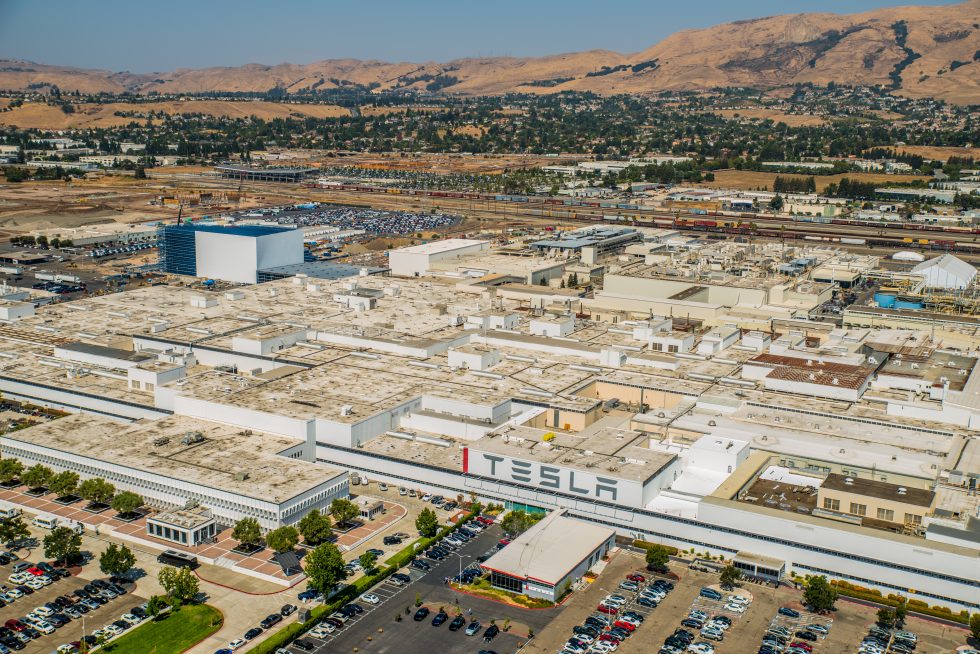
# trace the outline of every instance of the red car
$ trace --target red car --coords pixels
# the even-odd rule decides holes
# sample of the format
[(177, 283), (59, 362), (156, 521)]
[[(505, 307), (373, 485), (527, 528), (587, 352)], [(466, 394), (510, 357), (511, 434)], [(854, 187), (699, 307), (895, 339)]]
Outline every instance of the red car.
[(632, 581), (639, 583), (642, 583), (646, 581), (646, 577), (641, 574), (635, 573), (627, 576), (626, 579)]
[(5, 622), (4, 626), (8, 629), (18, 632), (22, 631), (27, 627), (23, 623), (18, 620), (14, 619), (10, 619)]
[(598, 611), (604, 613), (614, 615), (618, 614), (618, 609), (615, 607), (603, 604), (599, 604), (597, 608)]
[(32, 566), (25, 571), (30, 574), (36, 576), (41, 576), (45, 574), (45, 572), (39, 568)]
[(499, 540), (499, 544), (500, 546), (504, 546), (508, 545), (512, 542), (510, 538), (504, 538)]
[(622, 643), (622, 640), (614, 635), (613, 634), (605, 633), (600, 636), (599, 639), (601, 641), (612, 642), (618, 645), (618, 644)]
[(493, 518), (486, 516), (481, 515), (475, 519), (482, 524), (489, 526), (495, 522)]
[(622, 628), (629, 632), (635, 631), (637, 625), (621, 620), (617, 620), (614, 624), (614, 626)]
[(805, 650), (807, 652), (812, 652), (814, 647), (802, 641), (796, 641), (791, 644), (791, 648), (797, 648)]

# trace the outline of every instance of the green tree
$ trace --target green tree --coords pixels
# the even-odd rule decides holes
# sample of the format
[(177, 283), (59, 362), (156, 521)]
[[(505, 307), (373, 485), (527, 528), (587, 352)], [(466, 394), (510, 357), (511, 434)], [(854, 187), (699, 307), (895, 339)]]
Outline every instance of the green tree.
[(507, 534), (516, 535), (522, 533), (539, 521), (545, 515), (542, 513), (531, 513), (520, 510), (515, 510), (508, 513), (501, 521), (501, 527)]
[(59, 496), (64, 496), (74, 494), (78, 488), (79, 476), (76, 472), (64, 471), (53, 476), (48, 483), (49, 490)]
[(243, 545), (249, 546), (253, 546), (257, 544), (261, 541), (261, 529), (258, 521), (254, 518), (243, 518), (236, 523), (233, 529), (232, 538), (236, 540)]
[(305, 558), (305, 572), (308, 578), (309, 586), (327, 595), (337, 583), (347, 578), (347, 572), (342, 555), (336, 546), (331, 543), (324, 543), (312, 550)]
[(24, 470), (24, 465), (20, 460), (11, 458), (0, 459), (0, 482), (8, 483), (21, 476)]
[(359, 562), (366, 573), (374, 569), (377, 559), (377, 555), (371, 552), (366, 552), (359, 556)]
[(141, 165), (136, 167), (134, 175), (135, 179), (147, 179), (146, 171), (144, 166)]
[(894, 611), (895, 617), (895, 623), (896, 627), (901, 628), (904, 626), (907, 615), (907, 608), (904, 602), (896, 607)]
[(23, 473), (22, 480), (28, 487), (33, 488), (44, 487), (50, 480), (53, 476), (53, 471), (49, 468), (40, 464), (35, 464), (28, 469)]
[(12, 517), (0, 520), (0, 542), (18, 542), (29, 537), (31, 534), (29, 529), (23, 518), (19, 516)]
[(327, 541), (332, 535), (332, 525), (329, 517), (321, 513), (319, 509), (313, 509), (304, 516), (298, 523), (298, 529), (304, 540), (308, 545), (315, 546)]
[(832, 610), (837, 599), (837, 591), (828, 581), (826, 577), (821, 575), (817, 576), (810, 576), (806, 581), (803, 596), (803, 600), (806, 605), (810, 606), (812, 610), (819, 612)]
[(162, 612), (168, 605), (164, 597), (157, 595), (153, 595), (148, 601), (146, 611), (148, 615), (154, 618)]
[(80, 551), (82, 540), (81, 536), (72, 529), (68, 527), (56, 527), (43, 540), (44, 553), (46, 557), (59, 561), (66, 562), (71, 558), (77, 555)]
[(881, 607), (877, 613), (877, 623), (886, 628), (890, 628), (894, 626), (895, 622), (895, 611), (889, 607)]
[(430, 538), (437, 534), (439, 526), (439, 521), (435, 512), (428, 508), (424, 508), (416, 519), (415, 524), (419, 532), (423, 537)]
[(284, 552), (292, 550), (299, 541), (299, 534), (296, 528), (292, 526), (283, 526), (268, 533), (265, 539), (268, 546), (276, 552)]
[(720, 575), (720, 583), (722, 587), (731, 588), (742, 578), (742, 571), (738, 568), (731, 564), (729, 564), (722, 569)]
[(769, 201), (769, 207), (772, 211), (776, 212), (781, 211), (784, 205), (784, 201), (782, 195), (777, 194)]
[(185, 567), (178, 568), (165, 565), (160, 571), (158, 575), (159, 582), (169, 597), (178, 603), (186, 602), (199, 593), (199, 584), (198, 580), (191, 570)]
[(122, 575), (132, 569), (136, 562), (135, 554), (125, 545), (118, 545), (112, 542), (100, 556), (99, 562), (100, 570), (107, 575)]
[(647, 549), (645, 557), (648, 568), (654, 570), (663, 570), (667, 568), (669, 561), (669, 551), (664, 545), (654, 545)]
[(115, 494), (115, 486), (101, 478), (91, 478), (82, 482), (78, 487), (77, 494), (83, 498), (91, 502), (104, 503), (109, 502)]
[(338, 524), (346, 523), (358, 516), (360, 512), (358, 508), (353, 502), (348, 499), (342, 498), (336, 498), (331, 503), (330, 508), (330, 512)]
[(133, 513), (143, 506), (143, 500), (141, 496), (133, 492), (125, 491), (115, 496), (111, 503), (112, 508), (120, 514), (129, 514)]
[(969, 624), (970, 632), (972, 636), (976, 640), (980, 640), (980, 613), (976, 613), (971, 616)]

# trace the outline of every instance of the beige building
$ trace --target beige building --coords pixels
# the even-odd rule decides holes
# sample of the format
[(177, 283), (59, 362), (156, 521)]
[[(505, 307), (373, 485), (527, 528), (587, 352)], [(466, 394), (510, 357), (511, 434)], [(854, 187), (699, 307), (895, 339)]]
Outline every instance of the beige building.
[(828, 512), (860, 517), (862, 521), (870, 526), (891, 527), (917, 527), (929, 512), (936, 494), (930, 490), (896, 485), (871, 479), (852, 477), (830, 473), (818, 489), (818, 508)]

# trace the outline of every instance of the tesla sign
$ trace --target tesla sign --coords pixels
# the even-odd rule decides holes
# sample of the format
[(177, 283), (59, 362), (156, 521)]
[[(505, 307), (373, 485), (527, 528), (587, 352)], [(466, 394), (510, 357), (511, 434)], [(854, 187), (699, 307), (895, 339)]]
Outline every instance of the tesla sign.
[(587, 472), (534, 462), (529, 462), (490, 453), (471, 451), (464, 458), (464, 471), (504, 481), (511, 481), (548, 490), (558, 491), (590, 498), (617, 502), (619, 480), (612, 478), (595, 475)]

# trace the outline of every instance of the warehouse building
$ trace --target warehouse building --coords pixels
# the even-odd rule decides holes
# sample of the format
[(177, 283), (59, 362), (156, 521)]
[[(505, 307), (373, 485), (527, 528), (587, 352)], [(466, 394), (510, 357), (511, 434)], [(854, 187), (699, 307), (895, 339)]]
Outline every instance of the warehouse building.
[(556, 602), (613, 548), (615, 541), (615, 531), (603, 526), (567, 517), (563, 510), (553, 512), (519, 536), (481, 565), (490, 574), (491, 584), (496, 588), (513, 593)]
[(220, 226), (209, 224), (184, 223), (160, 226), (157, 233), (157, 243), (161, 268), (167, 273), (215, 279), (232, 282), (252, 284), (259, 282), (259, 271), (284, 266), (300, 264), (304, 261), (303, 233), (300, 229), (253, 225)]
[(272, 182), (281, 183), (297, 183), (317, 172), (316, 168), (291, 168), (287, 167), (275, 168), (259, 168), (226, 164), (215, 166), (215, 171), (223, 177), (248, 181)]
[(418, 277), (426, 274), (433, 266), (434, 262), (444, 262), (483, 252), (489, 249), (490, 243), (486, 241), (467, 239), (446, 239), (392, 250), (389, 254), (389, 264), (393, 275), (409, 277)]

